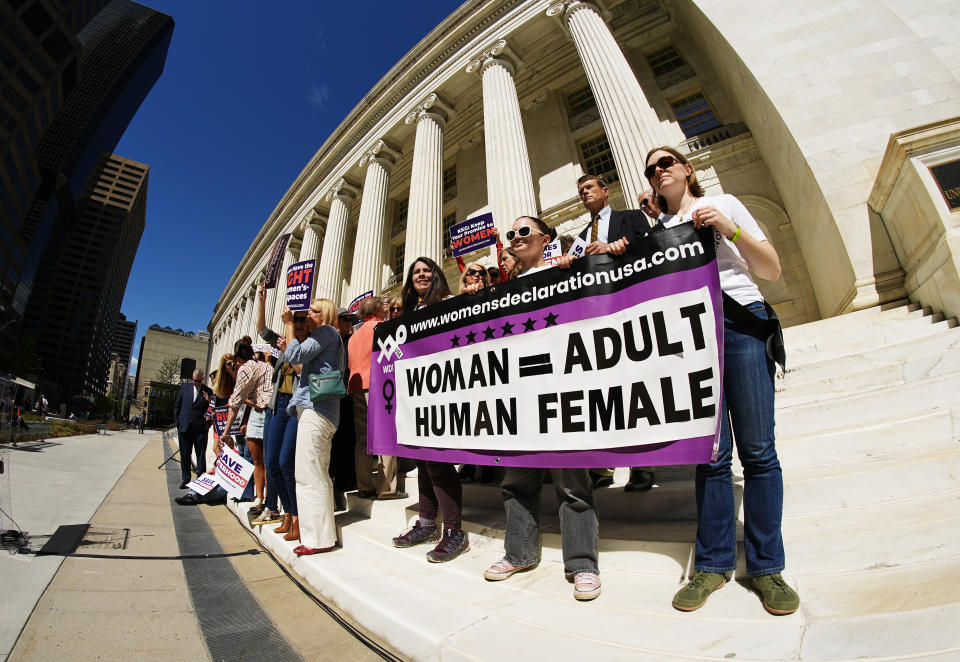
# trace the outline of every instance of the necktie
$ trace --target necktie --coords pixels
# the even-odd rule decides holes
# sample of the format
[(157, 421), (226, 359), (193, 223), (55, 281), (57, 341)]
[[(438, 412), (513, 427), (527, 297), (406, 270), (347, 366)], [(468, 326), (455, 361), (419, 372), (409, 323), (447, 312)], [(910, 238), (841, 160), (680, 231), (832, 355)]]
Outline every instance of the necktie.
[(591, 234), (590, 243), (598, 241), (599, 225), (599, 214), (594, 215), (592, 221)]

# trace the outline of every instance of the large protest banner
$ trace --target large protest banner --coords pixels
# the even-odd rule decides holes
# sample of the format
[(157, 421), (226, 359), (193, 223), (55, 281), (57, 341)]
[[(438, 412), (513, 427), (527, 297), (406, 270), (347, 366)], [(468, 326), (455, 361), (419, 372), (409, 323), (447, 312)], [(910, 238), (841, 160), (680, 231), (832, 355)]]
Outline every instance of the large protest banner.
[(395, 320), (381, 322), (375, 329), (368, 420), (369, 452), (446, 462), (541, 467), (602, 467), (701, 463), (712, 458), (718, 437), (722, 376), (723, 310), (712, 234), (684, 224), (637, 241), (624, 256), (587, 256), (568, 269), (553, 268), (467, 295), (458, 296)]
[(312, 296), (315, 266), (315, 259), (293, 263), (288, 269), (286, 277), (287, 281), (286, 304), (292, 311), (300, 311), (309, 309)]
[(496, 244), (496, 238), (493, 232), (494, 224), (492, 213), (486, 213), (450, 226), (450, 237), (454, 258)]
[(291, 235), (288, 233), (280, 236), (275, 243), (265, 270), (265, 287), (268, 289), (275, 288), (279, 278), (283, 255)]

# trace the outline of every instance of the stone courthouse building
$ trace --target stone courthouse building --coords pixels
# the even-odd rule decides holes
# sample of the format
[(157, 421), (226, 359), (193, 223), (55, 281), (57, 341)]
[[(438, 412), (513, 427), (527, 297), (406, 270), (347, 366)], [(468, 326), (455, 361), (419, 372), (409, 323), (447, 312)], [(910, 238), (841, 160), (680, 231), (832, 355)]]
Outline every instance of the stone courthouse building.
[[(958, 25), (955, 7), (948, 1), (914, 3), (897, 0), (847, 3), (725, 0), (638, 0), (586, 2), (562, 1), (467, 2), (412, 49), (365, 97), (318, 150), (264, 224), (217, 303), (210, 327), (217, 352), (254, 327), (254, 290), (278, 235), (292, 233), (284, 263), (316, 258), (319, 266), (317, 294), (345, 304), (361, 292), (395, 290), (405, 267), (417, 254), (442, 259), (449, 225), (490, 210), (501, 229), (521, 214), (537, 215), (562, 232), (577, 232), (588, 220), (576, 194), (576, 178), (586, 171), (612, 179), (614, 208), (636, 208), (638, 195), (647, 185), (642, 176), (646, 150), (661, 144), (678, 146), (696, 167), (708, 194), (727, 192), (738, 196), (753, 213), (782, 257), (783, 279), (760, 287), (788, 326), (907, 297), (952, 315), (960, 311), (956, 222), (943, 192), (960, 186), (955, 160), (960, 156), (960, 46), (947, 27)], [(272, 289), (268, 319), (277, 319), (284, 299)], [(950, 162), (940, 184), (929, 168)], [(448, 276), (457, 268), (446, 258)]]
[[(537, 215), (562, 233), (577, 233), (589, 221), (576, 192), (576, 178), (588, 171), (611, 180), (613, 208), (636, 208), (648, 149), (670, 144), (688, 156), (708, 194), (733, 193), (750, 209), (781, 256), (783, 278), (759, 286), (785, 324), (788, 372), (777, 379), (777, 451), (784, 467), (785, 576), (801, 595), (800, 612), (772, 618), (746, 586), (732, 583), (694, 614), (679, 614), (669, 602), (691, 568), (696, 518), (692, 467), (658, 467), (656, 488), (642, 494), (622, 492), (626, 469), (619, 469), (613, 487), (597, 490), (604, 595), (587, 606), (574, 604), (562, 575), (556, 503), (548, 493), (541, 514), (544, 527), (541, 567), (505, 583), (485, 583), (481, 573), (502, 554), (504, 513), (496, 487), (464, 483), (465, 520), (472, 550), (451, 563), (428, 566), (420, 549), (395, 550), (387, 542), (416, 511), (416, 494), (406, 501), (347, 500), (352, 514), (339, 531), (344, 553), (294, 560), (289, 545), (267, 531), (260, 538), (326, 597), (407, 659), (745, 660), (956, 659), (960, 651), (960, 365), (960, 233), (960, 8), (955, 0), (621, 0), (469, 0), (424, 38), (376, 84), (317, 151), (266, 220), (217, 303), (209, 326), (213, 356), (229, 350), (237, 337), (254, 332), (255, 290), (278, 236), (291, 234), (283, 262), (318, 259), (317, 294), (344, 305), (363, 292), (396, 293), (406, 267), (420, 254), (439, 260), (453, 283), (459, 272), (444, 250), (449, 225), (489, 211), (502, 231), (519, 215)], [(277, 326), (284, 292), (270, 290), (267, 322)], [(742, 498), (740, 471), (735, 467), (735, 495)]]

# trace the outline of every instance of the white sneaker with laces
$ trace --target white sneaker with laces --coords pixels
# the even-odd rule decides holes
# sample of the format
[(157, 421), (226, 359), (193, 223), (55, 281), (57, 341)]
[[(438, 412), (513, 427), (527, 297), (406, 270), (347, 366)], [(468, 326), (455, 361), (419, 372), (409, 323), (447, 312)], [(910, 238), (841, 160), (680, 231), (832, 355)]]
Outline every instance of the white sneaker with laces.
[(593, 600), (601, 594), (601, 583), (598, 573), (586, 571), (576, 572), (574, 579), (574, 598), (581, 601)]

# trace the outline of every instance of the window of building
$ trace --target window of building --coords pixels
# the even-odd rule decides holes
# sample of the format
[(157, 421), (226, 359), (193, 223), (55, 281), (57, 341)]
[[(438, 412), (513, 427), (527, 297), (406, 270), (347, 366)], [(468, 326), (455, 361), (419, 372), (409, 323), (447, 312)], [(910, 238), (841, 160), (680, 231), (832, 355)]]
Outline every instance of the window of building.
[(597, 106), (591, 88), (587, 85), (567, 95), (567, 101), (570, 115), (573, 116), (594, 108)]
[(578, 144), (581, 157), (581, 164), (585, 172), (599, 176), (611, 183), (619, 180), (611, 150), (605, 134), (600, 135), (583, 141)]
[(676, 114), (677, 120), (685, 136), (689, 138), (722, 125), (709, 103), (701, 92), (693, 94), (671, 102), (671, 106)]
[(443, 201), (448, 202), (456, 198), (457, 193), (456, 170), (456, 163), (443, 171)]
[(403, 271), (405, 254), (405, 247), (403, 243), (394, 246), (394, 251), (392, 267), (395, 274), (403, 275)]
[(680, 68), (686, 64), (680, 55), (672, 45), (670, 45), (647, 55), (646, 58), (655, 76), (659, 76)]
[(407, 223), (407, 219), (409, 199), (407, 198), (397, 202), (395, 212), (393, 225), (392, 236), (396, 236), (405, 232)]

